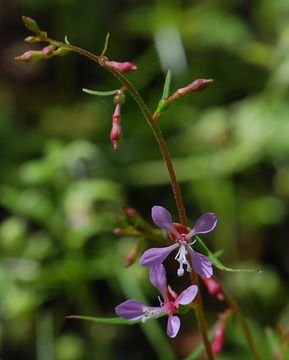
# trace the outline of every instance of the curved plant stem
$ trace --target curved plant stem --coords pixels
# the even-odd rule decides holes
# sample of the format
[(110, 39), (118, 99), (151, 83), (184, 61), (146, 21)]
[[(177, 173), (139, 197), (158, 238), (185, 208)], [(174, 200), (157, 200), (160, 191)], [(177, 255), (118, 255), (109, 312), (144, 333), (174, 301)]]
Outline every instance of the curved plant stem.
[(222, 289), (224, 294), (227, 301), (231, 306), (235, 313), (239, 321), (244, 334), (247, 341), (248, 345), (249, 348), (253, 358), (256, 360), (261, 360), (257, 351), (254, 343), (253, 338), (246, 320), (243, 315), (239, 307), (239, 306), (232, 296), (225, 290), (223, 286), (222, 285)]

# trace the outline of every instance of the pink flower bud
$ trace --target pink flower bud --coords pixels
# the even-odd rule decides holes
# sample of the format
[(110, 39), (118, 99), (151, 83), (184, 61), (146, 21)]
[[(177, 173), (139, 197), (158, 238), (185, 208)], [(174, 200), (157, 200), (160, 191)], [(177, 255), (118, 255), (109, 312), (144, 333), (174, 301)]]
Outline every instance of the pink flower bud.
[(43, 55), (41, 51), (36, 51), (31, 50), (27, 51), (21, 55), (17, 57), (15, 57), (15, 60), (22, 62), (29, 63), (36, 62), (42, 59), (43, 57)]
[(113, 113), (112, 120), (112, 128), (110, 134), (110, 139), (113, 145), (114, 150), (117, 151), (118, 149), (118, 143), (121, 136), (121, 124), (120, 126), (121, 118), (121, 105), (119, 104), (117, 104), (115, 108), (114, 115)]
[(51, 45), (47, 45), (49, 46), (44, 47), (41, 51), (43, 55), (43, 58), (48, 58), (52, 56), (53, 56), (53, 50), (54, 50), (52, 46)]
[(137, 214), (138, 216), (138, 212), (135, 208), (127, 207), (123, 207), (123, 210), (125, 214), (128, 218), (132, 218), (136, 216)]
[(138, 248), (138, 244), (136, 244), (136, 245), (132, 247), (132, 248), (124, 260), (124, 264), (125, 268), (127, 268), (131, 266), (135, 261), (137, 256)]
[(206, 286), (210, 295), (217, 298), (219, 301), (223, 301), (224, 300), (224, 296), (221, 285), (220, 284), (211, 278), (202, 277), (202, 279)]
[(178, 90), (166, 100), (169, 102), (171, 102), (177, 99), (177, 98), (185, 96), (193, 92), (196, 92), (201, 91), (207, 88), (213, 81), (212, 79), (197, 79), (187, 86), (183, 88), (178, 89)]
[(222, 350), (224, 345), (225, 327), (225, 322), (222, 320), (218, 325), (216, 329), (214, 338), (212, 344), (212, 350), (214, 354), (215, 355), (219, 354)]
[(137, 66), (129, 62), (120, 62), (110, 61), (106, 61), (105, 64), (106, 65), (117, 70), (121, 72), (129, 72), (137, 70)]

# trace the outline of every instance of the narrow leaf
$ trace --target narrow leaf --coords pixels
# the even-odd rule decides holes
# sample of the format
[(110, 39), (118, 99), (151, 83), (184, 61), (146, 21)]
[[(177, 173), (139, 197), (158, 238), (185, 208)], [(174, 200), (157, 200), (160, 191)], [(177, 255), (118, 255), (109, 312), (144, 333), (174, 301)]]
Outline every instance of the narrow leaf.
[(102, 57), (106, 52), (108, 47), (108, 44), (110, 33), (107, 33), (103, 49), (101, 53)]
[(66, 34), (65, 36), (65, 43), (69, 45), (70, 45), (70, 41), (69, 43), (68, 38)]
[(89, 94), (99, 96), (110, 96), (116, 94), (119, 90), (106, 91), (102, 92), (104, 91), (95, 91), (84, 88), (83, 87), (82, 91)]
[(196, 243), (202, 252), (209, 257), (215, 267), (219, 268), (218, 269), (230, 272), (261, 272), (261, 270), (259, 269), (235, 269), (227, 267), (221, 263), (219, 259), (210, 251), (202, 240), (197, 236), (196, 237), (197, 241)]
[(163, 91), (163, 93), (162, 98), (166, 98), (165, 99), (169, 97), (169, 96), (171, 81), (172, 76), (171, 75), (171, 70), (168, 70), (165, 80)]
[(141, 322), (141, 320), (126, 320), (122, 318), (118, 317), (108, 318), (100, 318), (88, 316), (76, 315), (70, 315), (65, 317), (67, 318), (65, 319), (72, 319), (81, 320), (90, 321), (98, 323), (107, 324), (129, 325), (133, 325)]

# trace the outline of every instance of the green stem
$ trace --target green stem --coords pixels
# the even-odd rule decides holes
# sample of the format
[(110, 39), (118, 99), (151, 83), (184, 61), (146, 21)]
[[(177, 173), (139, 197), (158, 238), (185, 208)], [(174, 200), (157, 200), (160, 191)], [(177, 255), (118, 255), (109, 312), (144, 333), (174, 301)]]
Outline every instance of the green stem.
[(226, 299), (231, 306), (235, 313), (239, 321), (244, 334), (247, 341), (248, 345), (249, 348), (253, 358), (256, 360), (261, 360), (257, 351), (254, 343), (253, 338), (246, 320), (242, 313), (240, 308), (237, 303), (231, 295), (222, 287), (223, 292), (226, 298)]

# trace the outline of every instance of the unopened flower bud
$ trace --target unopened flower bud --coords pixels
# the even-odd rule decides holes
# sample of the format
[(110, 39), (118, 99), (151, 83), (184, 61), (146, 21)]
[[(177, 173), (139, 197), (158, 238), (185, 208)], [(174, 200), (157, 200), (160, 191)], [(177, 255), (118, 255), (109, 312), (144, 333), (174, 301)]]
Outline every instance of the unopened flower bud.
[(217, 326), (212, 344), (212, 350), (214, 354), (214, 355), (218, 355), (222, 350), (224, 345), (225, 327), (225, 321), (223, 320), (221, 320)]
[(213, 81), (212, 79), (197, 79), (187, 86), (183, 88), (178, 89), (173, 95), (168, 98), (168, 101), (171, 102), (177, 99), (177, 98), (185, 96), (193, 92), (196, 92), (201, 91), (207, 88)]
[(30, 50), (28, 51), (27, 51), (21, 55), (17, 57), (15, 57), (15, 60), (22, 62), (29, 63), (36, 62), (42, 59), (43, 57), (42, 51), (38, 51)]
[(118, 149), (118, 143), (121, 136), (122, 129), (121, 128), (120, 121), (121, 123), (121, 105), (119, 104), (117, 104), (115, 108), (114, 115), (113, 113), (112, 120), (112, 128), (110, 134), (110, 139), (113, 145), (114, 150), (117, 151)]
[(135, 245), (134, 245), (127, 255), (124, 260), (124, 264), (125, 268), (127, 268), (131, 266), (135, 261), (137, 256), (138, 250), (138, 243)]
[(223, 301), (224, 300), (224, 296), (221, 285), (218, 282), (211, 278), (202, 277), (202, 279), (207, 288), (208, 291), (211, 296), (216, 297), (219, 301)]
[(36, 33), (39, 33), (41, 31), (35, 20), (31, 18), (26, 16), (22, 16), (22, 18), (23, 22), (27, 29), (28, 29)]
[(138, 212), (135, 208), (127, 207), (123, 207), (123, 210), (125, 214), (128, 218), (132, 218), (136, 216), (137, 214), (138, 216)]
[(49, 58), (53, 56), (53, 52), (54, 48), (50, 45), (49, 45), (45, 47), (41, 50), (41, 51), (43, 55), (44, 56), (42, 57), (46, 59)]
[(25, 38), (25, 42), (30, 43), (35, 43), (39, 41), (40, 40), (36, 37), (32, 36), (29, 36)]
[(110, 61), (106, 61), (105, 64), (106, 65), (109, 67), (113, 68), (121, 72), (129, 72), (137, 70), (137, 66), (132, 63), (128, 62), (120, 62)]

